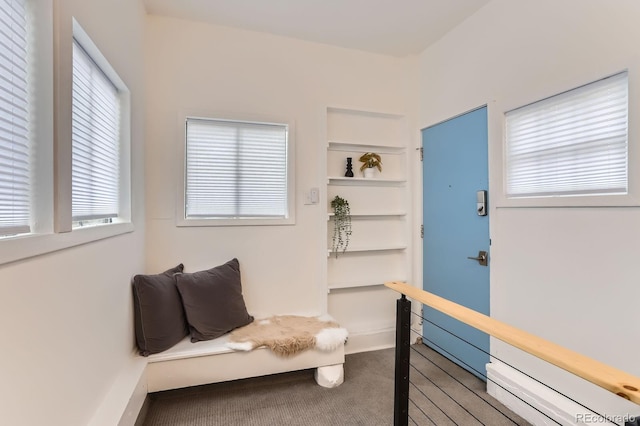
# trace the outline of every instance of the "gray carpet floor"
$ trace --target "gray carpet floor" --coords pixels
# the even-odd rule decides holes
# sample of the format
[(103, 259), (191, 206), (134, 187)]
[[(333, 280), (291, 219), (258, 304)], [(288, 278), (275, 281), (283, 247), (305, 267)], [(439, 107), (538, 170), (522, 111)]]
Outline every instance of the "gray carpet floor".
[[(334, 389), (322, 388), (315, 383), (312, 370), (308, 370), (149, 394), (146, 406), (146, 414), (140, 423), (145, 426), (282, 425), (347, 425), (388, 426), (393, 424), (394, 349), (347, 355), (345, 365), (345, 383)], [(411, 353), (410, 424), (425, 425), (526, 425), (528, 424), (485, 393), (485, 383), (422, 345), (415, 345)]]

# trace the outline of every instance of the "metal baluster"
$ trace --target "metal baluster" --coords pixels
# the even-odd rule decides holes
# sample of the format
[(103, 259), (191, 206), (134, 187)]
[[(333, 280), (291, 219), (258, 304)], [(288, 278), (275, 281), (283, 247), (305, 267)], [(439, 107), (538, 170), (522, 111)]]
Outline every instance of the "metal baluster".
[(394, 426), (408, 426), (409, 385), (410, 351), (411, 302), (403, 295), (397, 302), (396, 327), (395, 376), (394, 407)]

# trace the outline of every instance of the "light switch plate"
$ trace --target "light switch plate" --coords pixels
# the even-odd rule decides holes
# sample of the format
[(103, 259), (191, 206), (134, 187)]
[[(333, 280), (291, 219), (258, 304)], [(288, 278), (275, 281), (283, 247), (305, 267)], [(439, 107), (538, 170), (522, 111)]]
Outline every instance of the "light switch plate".
[(311, 205), (320, 203), (319, 202), (319, 188), (311, 188), (309, 191), (305, 192), (305, 200), (304, 204), (307, 205)]
[(310, 193), (311, 203), (314, 204), (318, 204), (319, 200), (319, 188), (311, 188)]

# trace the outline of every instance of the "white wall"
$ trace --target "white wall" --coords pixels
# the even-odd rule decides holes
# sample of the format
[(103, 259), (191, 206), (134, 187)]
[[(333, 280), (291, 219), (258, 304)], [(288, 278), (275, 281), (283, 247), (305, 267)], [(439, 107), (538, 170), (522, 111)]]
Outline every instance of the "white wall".
[[(491, 200), (501, 198), (502, 112), (626, 69), (630, 72), (630, 119), (631, 187), (635, 192), (640, 186), (637, 155), (640, 144), (639, 102), (640, 96), (640, 57), (637, 42), (640, 38), (640, 3), (633, 0), (606, 2), (595, 0), (535, 1), (494, 0), (422, 54), (420, 58), (420, 108), (418, 125), (425, 127), (484, 104), (489, 106)], [(635, 375), (639, 377), (640, 327), (636, 306), (640, 296), (638, 261), (640, 257), (640, 212), (639, 208), (497, 208), (491, 207), (491, 310), (492, 316)], [(494, 341), (492, 352), (531, 371), (533, 375), (585, 403), (606, 413), (640, 412), (637, 406), (620, 402), (620, 398), (606, 398), (592, 386), (531, 360)]]
[(8, 425), (87, 425), (99, 408), (116, 379), (134, 360), (134, 343), (130, 279), (144, 269), (144, 211), (142, 142), (144, 137), (143, 120), (143, 74), (142, 35), (144, 27), (144, 13), (140, 1), (114, 0), (107, 2), (95, 0), (61, 0), (54, 2), (57, 25), (71, 26), (71, 16), (75, 16), (128, 86), (132, 93), (133, 217), (136, 230), (131, 233), (0, 266), (0, 324), (3, 343), (0, 352), (0, 423)]
[[(318, 314), (325, 309), (326, 300), (322, 255), (326, 256), (326, 238), (322, 224), (326, 219), (327, 205), (303, 205), (305, 191), (314, 186), (325, 191), (323, 153), (326, 146), (326, 122), (324, 115), (327, 106), (347, 106), (367, 110), (407, 113), (413, 80), (409, 78), (411, 69), (417, 69), (417, 58), (399, 59), (251, 32), (174, 19), (150, 16), (148, 20), (146, 49), (148, 90), (147, 95), (146, 193), (147, 201), (147, 266), (149, 271), (161, 271), (182, 261), (189, 272), (212, 267), (236, 256), (241, 262), (244, 295), (250, 312), (259, 317), (269, 314), (298, 313)], [(184, 141), (184, 113), (216, 117), (239, 118), (255, 116), (295, 121), (296, 167), (296, 224), (292, 226), (176, 228), (176, 195), (181, 182), (179, 171)], [(356, 308), (366, 309), (366, 303)]]

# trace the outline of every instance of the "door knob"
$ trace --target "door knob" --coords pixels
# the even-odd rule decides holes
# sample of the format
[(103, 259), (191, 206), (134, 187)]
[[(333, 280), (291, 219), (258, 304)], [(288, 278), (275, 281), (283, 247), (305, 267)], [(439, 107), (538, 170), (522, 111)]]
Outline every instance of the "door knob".
[(485, 266), (489, 265), (488, 264), (488, 253), (485, 251), (479, 251), (477, 257), (466, 257), (469, 259), (478, 261), (480, 265)]

